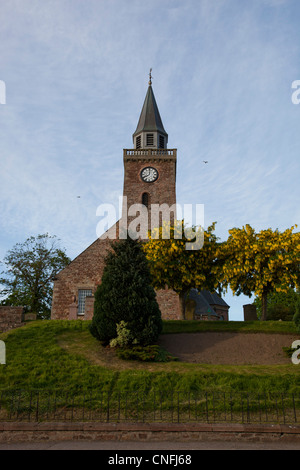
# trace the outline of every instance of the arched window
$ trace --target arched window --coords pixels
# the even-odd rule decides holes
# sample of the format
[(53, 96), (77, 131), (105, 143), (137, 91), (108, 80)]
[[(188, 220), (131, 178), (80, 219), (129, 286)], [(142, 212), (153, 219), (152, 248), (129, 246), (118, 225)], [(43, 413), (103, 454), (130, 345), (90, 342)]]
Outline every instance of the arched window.
[(147, 193), (143, 193), (142, 196), (142, 204), (148, 208), (149, 202), (149, 194)]

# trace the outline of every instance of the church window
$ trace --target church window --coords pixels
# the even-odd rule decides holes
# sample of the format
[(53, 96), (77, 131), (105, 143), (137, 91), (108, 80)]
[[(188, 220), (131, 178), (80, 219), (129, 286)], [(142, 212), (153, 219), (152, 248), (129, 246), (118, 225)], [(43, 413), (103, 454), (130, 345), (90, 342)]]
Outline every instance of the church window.
[(148, 208), (149, 202), (149, 194), (147, 193), (143, 193), (142, 196), (142, 204)]
[(78, 315), (84, 315), (85, 311), (85, 298), (88, 296), (92, 296), (92, 290), (90, 289), (82, 289), (78, 291)]
[(164, 148), (164, 136), (160, 135), (159, 136), (159, 148)]
[(149, 146), (153, 146), (154, 144), (154, 134), (146, 134), (146, 145)]
[(136, 149), (140, 149), (141, 147), (141, 136), (137, 136), (136, 139)]

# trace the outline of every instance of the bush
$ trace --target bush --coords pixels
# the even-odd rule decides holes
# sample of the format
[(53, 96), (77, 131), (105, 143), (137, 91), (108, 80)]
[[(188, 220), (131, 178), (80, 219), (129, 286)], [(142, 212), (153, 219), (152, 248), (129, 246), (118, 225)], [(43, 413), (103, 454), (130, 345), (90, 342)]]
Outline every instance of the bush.
[(171, 355), (157, 345), (149, 345), (144, 347), (140, 346), (134, 346), (130, 348), (121, 348), (116, 350), (118, 357), (124, 360), (136, 360), (144, 362), (166, 362), (179, 360), (177, 358)]
[(151, 278), (147, 260), (139, 242), (130, 238), (112, 243), (112, 250), (107, 256), (101, 284), (97, 289), (95, 295), (94, 314), (90, 329), (91, 333), (106, 346), (111, 340), (118, 337), (117, 325), (122, 323), (130, 333), (122, 332), (127, 335), (128, 344), (134, 344), (147, 345), (155, 342), (162, 329), (162, 320), (154, 289), (151, 284)]
[(117, 337), (110, 340), (110, 346), (113, 347), (124, 347), (130, 344), (135, 344), (136, 340), (134, 336), (127, 327), (127, 325), (123, 320), (118, 324), (116, 325), (117, 333)]

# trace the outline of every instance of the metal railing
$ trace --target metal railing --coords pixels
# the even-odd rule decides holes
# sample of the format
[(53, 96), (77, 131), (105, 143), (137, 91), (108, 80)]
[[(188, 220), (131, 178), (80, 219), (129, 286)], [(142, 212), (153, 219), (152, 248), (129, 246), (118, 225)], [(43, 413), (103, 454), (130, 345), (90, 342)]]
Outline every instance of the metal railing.
[(27, 421), (39, 422), (68, 421), (94, 421), (106, 423), (124, 422), (163, 423), (218, 423), (297, 424), (300, 420), (300, 394), (293, 394), (269, 392), (259, 393), (209, 391), (196, 392), (174, 391), (156, 391), (144, 392), (120, 391), (106, 392), (92, 391), (82, 392), (39, 390), (1, 390), (0, 395), (0, 421)]

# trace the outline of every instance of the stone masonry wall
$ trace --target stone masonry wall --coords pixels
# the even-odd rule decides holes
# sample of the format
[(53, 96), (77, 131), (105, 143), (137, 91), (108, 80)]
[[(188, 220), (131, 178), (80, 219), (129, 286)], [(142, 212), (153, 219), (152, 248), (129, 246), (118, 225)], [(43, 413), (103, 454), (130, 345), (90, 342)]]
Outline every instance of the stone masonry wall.
[[(105, 258), (110, 248), (111, 239), (102, 237), (98, 239), (76, 258), (62, 271), (58, 274), (54, 283), (52, 304), (51, 319), (74, 319), (91, 320), (93, 313), (93, 308), (94, 296), (86, 297), (85, 315), (77, 316), (78, 289), (91, 289), (93, 295), (101, 281), (102, 275), (105, 264)], [(179, 296), (174, 292), (168, 289), (157, 292), (157, 298), (162, 314), (162, 319), (180, 319)], [(116, 229), (116, 236), (118, 239), (119, 221), (115, 226), (110, 229), (111, 235)]]
[(53, 293), (51, 319), (69, 319), (70, 311), (70, 307), (74, 302), (74, 296), (78, 301), (78, 290), (83, 289), (91, 289), (93, 295), (101, 281), (102, 275), (105, 264), (105, 259), (109, 246), (110, 239), (102, 240), (98, 239), (82, 253), (68, 266), (58, 274), (54, 282)]
[[(139, 158), (132, 158), (124, 156), (124, 167), (125, 171), (124, 180), (124, 193), (127, 197), (127, 213), (130, 206), (137, 203), (142, 203), (142, 194), (146, 192), (149, 196), (149, 206), (148, 210), (149, 218), (148, 224), (150, 230), (151, 218), (151, 204), (168, 204), (169, 207), (176, 203), (176, 193), (175, 189), (176, 171), (176, 157), (163, 157), (154, 159), (153, 156), (150, 160)], [(140, 177), (141, 170), (148, 165), (155, 166), (159, 174), (158, 180), (150, 184), (142, 181)]]
[(199, 423), (193, 424), (161, 423), (139, 423), (135, 424), (117, 423), (67, 423), (43, 423), (5, 422), (0, 424), (0, 443), (27, 442), (76, 441), (112, 441), (159, 442), (167, 441), (178, 442), (202, 441), (206, 443), (210, 441), (235, 442), (278, 442), (279, 447), (282, 442), (300, 443), (300, 426), (278, 425), (225, 424)]
[(4, 332), (9, 330), (15, 328), (22, 326), (25, 324), (24, 309), (22, 306), (0, 306), (0, 331)]

